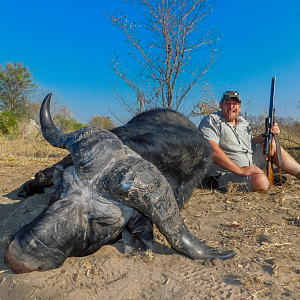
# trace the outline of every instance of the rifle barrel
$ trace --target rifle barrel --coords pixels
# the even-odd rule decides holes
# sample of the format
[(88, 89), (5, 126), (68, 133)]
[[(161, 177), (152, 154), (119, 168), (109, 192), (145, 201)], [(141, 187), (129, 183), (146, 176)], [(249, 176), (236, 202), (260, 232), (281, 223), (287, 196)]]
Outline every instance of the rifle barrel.
[(270, 99), (269, 116), (270, 120), (274, 121), (273, 120), (273, 113), (274, 107), (275, 91), (276, 77), (272, 77), (271, 90)]
[(276, 77), (272, 77), (271, 89), (270, 100), (269, 111), (269, 115), (267, 119), (266, 117), (266, 131), (263, 135), (265, 138), (265, 140), (263, 148), (263, 154), (267, 155), (269, 154), (270, 144), (272, 142), (273, 134), (271, 133), (271, 129), (273, 125), (274, 121), (274, 105), (275, 93), (275, 89)]

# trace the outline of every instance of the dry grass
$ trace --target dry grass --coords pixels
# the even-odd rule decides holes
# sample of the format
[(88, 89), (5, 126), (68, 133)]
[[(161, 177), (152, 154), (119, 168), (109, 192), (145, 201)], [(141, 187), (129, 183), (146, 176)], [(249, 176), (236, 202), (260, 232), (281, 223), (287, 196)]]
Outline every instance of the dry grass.
[[(200, 239), (206, 240), (211, 247), (225, 247), (236, 250), (237, 254), (234, 259), (223, 261), (218, 260), (201, 262), (191, 261), (177, 256), (167, 255), (161, 259), (158, 254), (149, 253), (143, 259), (143, 264), (139, 265), (140, 261), (138, 256), (131, 257), (133, 264), (146, 269), (144, 264), (151, 264), (151, 273), (155, 279), (154, 284), (157, 284), (156, 274), (160, 274), (166, 279), (162, 285), (174, 288), (182, 283), (187, 291), (200, 290), (196, 294), (207, 295), (211, 292), (216, 294), (207, 297), (224, 299), (229, 288), (232, 289), (231, 299), (299, 299), (300, 289), (300, 258), (299, 254), (300, 236), (300, 182), (291, 176), (287, 176), (288, 180), (282, 187), (272, 186), (264, 193), (250, 193), (238, 191), (235, 184), (230, 185), (227, 193), (221, 193), (216, 190), (195, 190), (190, 200), (185, 205), (181, 212), (184, 219), (191, 232)], [(46, 168), (66, 155), (66, 151), (52, 147), (44, 140), (38, 141), (34, 139), (22, 140), (11, 140), (0, 137), (0, 192), (7, 193), (19, 188), (20, 184), (31, 178), (37, 170)], [(72, 288), (77, 289), (79, 276), (82, 283), (88, 286), (92, 277), (90, 266), (94, 266), (94, 256), (88, 256), (85, 260), (80, 271), (73, 272), (74, 268), (69, 259), (64, 266), (64, 273)], [(40, 202), (34, 202), (32, 208), (24, 208), (29, 203), (24, 201), (2, 218), (1, 223), (5, 224), (5, 234), (0, 239), (0, 246), (6, 246), (10, 239), (12, 232), (9, 222), (16, 222), (19, 216), (29, 215), (44, 203)], [(113, 268), (113, 273), (118, 274), (120, 266), (128, 263), (126, 255), (122, 259), (119, 255), (114, 257), (119, 264), (112, 260), (109, 269)], [(155, 241), (164, 245), (169, 245), (155, 226), (154, 231)], [(42, 293), (47, 294), (54, 287), (46, 284), (49, 280), (49, 275), (40, 273), (46, 287)], [(0, 282), (7, 291), (7, 281), (12, 286), (12, 279), (6, 278)], [(116, 275), (115, 280), (108, 283), (113, 284), (117, 282), (123, 284)], [(183, 282), (179, 275), (183, 274), (182, 270), (187, 272)], [(128, 278), (136, 276), (136, 271), (130, 271)], [(25, 282), (22, 287), (22, 293), (27, 287)], [(99, 287), (102, 281), (94, 281)], [(112, 273), (103, 273), (106, 278)], [(38, 290), (34, 289), (31, 293), (32, 296)], [(103, 288), (108, 290), (107, 285), (103, 284)], [(72, 274), (77, 275), (74, 282)], [(61, 286), (56, 290), (64, 290)], [(207, 279), (211, 278), (212, 283)]]
[(280, 143), (283, 148), (299, 163), (300, 163), (300, 139), (297, 138), (299, 137), (294, 137), (293, 140), (289, 139), (280, 138)]
[(57, 158), (61, 159), (68, 154), (67, 150), (55, 148), (52, 146), (44, 139), (27, 138), (27, 139), (18, 138), (14, 140), (11, 140), (4, 136), (0, 136), (0, 159), (13, 159), (17, 157), (28, 158)]
[[(43, 139), (38, 140), (34, 138), (20, 139), (10, 139), (6, 137), (0, 136), (0, 193), (9, 193), (16, 189), (18, 189), (21, 184), (30, 179), (34, 178), (34, 174), (39, 171), (51, 166), (59, 161), (67, 155), (68, 151), (63, 149), (55, 148)], [(28, 177), (29, 170), (32, 175)]]

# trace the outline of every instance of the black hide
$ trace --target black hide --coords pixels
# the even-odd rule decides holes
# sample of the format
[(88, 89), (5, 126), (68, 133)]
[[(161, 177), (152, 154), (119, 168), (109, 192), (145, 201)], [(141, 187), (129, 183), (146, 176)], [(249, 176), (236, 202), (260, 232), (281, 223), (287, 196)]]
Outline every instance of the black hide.
[[(208, 142), (202, 137), (200, 132), (192, 122), (182, 114), (171, 110), (158, 109), (142, 113), (134, 118), (125, 125), (111, 130), (123, 143), (147, 160), (155, 165), (165, 177), (171, 186), (177, 202), (180, 209), (189, 198), (195, 188), (199, 187), (205, 175), (212, 165), (212, 149)], [(53, 166), (37, 173), (34, 179), (27, 182), (21, 187), (18, 196), (23, 197), (27, 197), (31, 196), (35, 193), (41, 193), (44, 188), (53, 185), (52, 178), (56, 166), (60, 165), (66, 168), (72, 164), (72, 159), (70, 155)]]
[(212, 149), (209, 143), (204, 139), (196, 126), (187, 118), (182, 114), (178, 112), (170, 110), (158, 109), (142, 113), (135, 117), (125, 125), (112, 130), (124, 144), (155, 165), (165, 177), (171, 186), (179, 207), (181, 209), (183, 205), (189, 198), (193, 192), (194, 188), (199, 187), (205, 175), (210, 168), (212, 163)]
[[(82, 256), (95, 252), (103, 245), (113, 240), (122, 232), (125, 248), (131, 249), (135, 247), (144, 249), (153, 248), (152, 224), (154, 223), (175, 250), (193, 259), (214, 258), (226, 259), (235, 256), (234, 250), (221, 252), (207, 246), (190, 233), (181, 216), (179, 209), (202, 179), (211, 163), (212, 152), (209, 144), (203, 140), (197, 129), (189, 120), (179, 113), (166, 110), (156, 110), (143, 113), (134, 118), (126, 125), (109, 132), (100, 128), (86, 127), (71, 133), (65, 134), (54, 125), (49, 112), (51, 95), (47, 95), (42, 105), (40, 116), (42, 131), (44, 136), (52, 146), (68, 149), (74, 165), (70, 166), (70, 160), (66, 158), (63, 166), (55, 165), (62, 175), (54, 180), (58, 187), (50, 200), (49, 206), (34, 220), (20, 229), (13, 238), (8, 247), (5, 256), (5, 263), (16, 273), (47, 270), (59, 267), (68, 256)], [(27, 185), (33, 193), (34, 181)], [(26, 192), (26, 184), (21, 193)], [(52, 173), (48, 170), (45, 176)], [(53, 178), (57, 177), (53, 171)], [(49, 181), (43, 181), (49, 185)]]

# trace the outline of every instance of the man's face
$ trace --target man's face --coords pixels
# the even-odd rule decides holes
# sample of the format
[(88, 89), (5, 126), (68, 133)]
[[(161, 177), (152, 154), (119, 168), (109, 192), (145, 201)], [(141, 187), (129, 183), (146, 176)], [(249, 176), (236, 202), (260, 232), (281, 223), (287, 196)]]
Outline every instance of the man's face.
[(220, 106), (222, 115), (228, 122), (232, 122), (237, 119), (241, 111), (241, 103), (235, 99), (230, 99), (220, 102)]

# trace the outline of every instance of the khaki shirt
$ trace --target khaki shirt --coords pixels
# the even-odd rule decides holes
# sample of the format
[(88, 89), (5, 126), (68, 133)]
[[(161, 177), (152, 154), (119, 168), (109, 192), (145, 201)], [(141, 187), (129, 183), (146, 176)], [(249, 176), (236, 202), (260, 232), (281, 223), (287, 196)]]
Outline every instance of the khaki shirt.
[[(226, 121), (222, 116), (220, 111), (209, 115), (203, 118), (199, 126), (199, 129), (205, 139), (218, 143), (219, 146), (231, 160), (241, 167), (246, 166), (253, 165), (252, 137), (252, 133), (251, 128), (249, 124), (243, 117), (239, 116), (236, 127)], [(229, 172), (214, 163), (212, 170), (210, 172), (209, 176), (215, 176)]]

